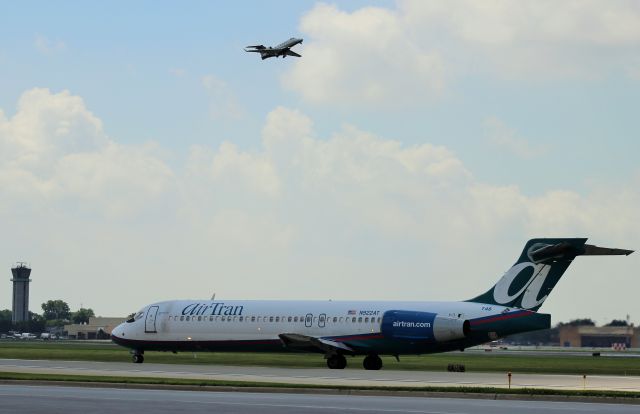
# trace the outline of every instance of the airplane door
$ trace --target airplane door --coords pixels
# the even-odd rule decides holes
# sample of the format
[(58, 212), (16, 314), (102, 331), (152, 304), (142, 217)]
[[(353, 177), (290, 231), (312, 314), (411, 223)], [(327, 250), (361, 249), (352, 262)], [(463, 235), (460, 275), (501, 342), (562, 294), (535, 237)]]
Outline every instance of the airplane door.
[(152, 306), (148, 309), (145, 321), (145, 333), (155, 333), (157, 332), (156, 327), (156, 318), (158, 311), (159, 307), (157, 306)]
[(313, 315), (310, 313), (308, 313), (305, 317), (305, 327), (311, 327), (313, 323)]
[(325, 327), (326, 319), (326, 314), (320, 314), (318, 320), (318, 325), (320, 328), (324, 328)]

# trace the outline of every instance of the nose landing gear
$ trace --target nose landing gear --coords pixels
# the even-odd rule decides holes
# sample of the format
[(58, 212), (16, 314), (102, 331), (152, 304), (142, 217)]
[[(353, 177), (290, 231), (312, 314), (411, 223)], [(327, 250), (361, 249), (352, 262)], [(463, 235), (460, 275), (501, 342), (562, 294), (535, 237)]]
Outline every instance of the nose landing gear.
[(143, 363), (144, 361), (143, 351), (132, 351), (132, 359), (133, 363)]

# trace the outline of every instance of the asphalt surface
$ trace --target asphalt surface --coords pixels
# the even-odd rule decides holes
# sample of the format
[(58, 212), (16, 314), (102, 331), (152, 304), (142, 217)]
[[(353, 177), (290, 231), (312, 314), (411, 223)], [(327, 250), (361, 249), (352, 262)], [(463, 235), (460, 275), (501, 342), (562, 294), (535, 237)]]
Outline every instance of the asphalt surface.
[(17, 385), (0, 385), (0, 414), (30, 413), (34, 414), (71, 413), (135, 413), (139, 414), (178, 413), (249, 413), (272, 414), (303, 413), (419, 413), (442, 414), (499, 414), (568, 413), (572, 412), (587, 413), (638, 413), (638, 405), (568, 402), (510, 401), (443, 398), (293, 394), (264, 394), (260, 393), (147, 390)]
[[(462, 373), (411, 371), (394, 371), (390, 370), (370, 371), (358, 369), (339, 370), (296, 368), (250, 367), (207, 365), (155, 364), (147, 363), (139, 364), (114, 362), (64, 361), (0, 359), (0, 372), (12, 372), (129, 377), (147, 377), (242, 381), (323, 385), (372, 386), (414, 387), (435, 386), (467, 386), (508, 387), (507, 373), (482, 373), (470, 372)], [(587, 376), (586, 381), (580, 375), (521, 374), (515, 373), (512, 377), (512, 388), (589, 389), (631, 391), (640, 392), (640, 377), (626, 376)]]

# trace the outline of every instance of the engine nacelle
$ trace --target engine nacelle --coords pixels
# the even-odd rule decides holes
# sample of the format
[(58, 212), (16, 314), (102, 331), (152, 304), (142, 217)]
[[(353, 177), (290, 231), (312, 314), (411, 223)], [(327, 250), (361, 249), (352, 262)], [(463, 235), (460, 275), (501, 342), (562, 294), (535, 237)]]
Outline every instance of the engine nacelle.
[(384, 336), (395, 339), (416, 340), (434, 340), (438, 342), (445, 342), (464, 338), (468, 336), (470, 331), (470, 324), (468, 320), (454, 318), (443, 316), (433, 313), (427, 312), (396, 310), (392, 310), (384, 313), (381, 326), (381, 331)]

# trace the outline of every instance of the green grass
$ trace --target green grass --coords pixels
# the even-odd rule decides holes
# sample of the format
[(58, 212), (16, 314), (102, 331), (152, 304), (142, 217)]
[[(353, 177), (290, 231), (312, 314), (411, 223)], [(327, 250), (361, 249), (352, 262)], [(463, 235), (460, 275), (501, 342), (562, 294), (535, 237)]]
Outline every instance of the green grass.
[[(602, 357), (563, 355), (525, 355), (498, 353), (453, 353), (418, 356), (404, 356), (399, 363), (393, 357), (382, 357), (385, 369), (403, 370), (445, 371), (448, 363), (465, 364), (468, 372), (498, 372), (541, 373), (603, 375), (629, 375), (640, 376), (640, 358)], [(35, 359), (119, 362), (131, 362), (129, 351), (110, 343), (56, 342), (0, 341), (0, 358), (13, 359)], [(326, 366), (321, 354), (283, 353), (260, 354), (254, 353), (183, 353), (145, 352), (145, 362), (158, 363), (290, 367), (309, 368)], [(362, 357), (348, 358), (348, 367), (361, 369)]]
[(420, 392), (450, 392), (470, 394), (505, 394), (531, 396), (536, 395), (572, 397), (622, 398), (631, 399), (640, 399), (640, 392), (610, 391), (586, 390), (563, 390), (523, 388), (519, 389), (509, 389), (489, 387), (447, 387), (443, 386), (411, 387), (344, 386), (324, 385), (292, 384), (261, 382), (254, 382), (215, 380), (204, 380), (134, 377), (120, 377), (73, 375), (12, 373), (0, 372), (0, 380), (72, 382), (115, 384), (138, 384), (199, 387), (271, 388), (280, 389), (317, 389), (341, 391), (350, 391), (354, 390), (392, 392), (400, 391), (409, 394)]

